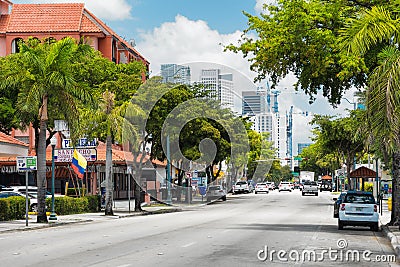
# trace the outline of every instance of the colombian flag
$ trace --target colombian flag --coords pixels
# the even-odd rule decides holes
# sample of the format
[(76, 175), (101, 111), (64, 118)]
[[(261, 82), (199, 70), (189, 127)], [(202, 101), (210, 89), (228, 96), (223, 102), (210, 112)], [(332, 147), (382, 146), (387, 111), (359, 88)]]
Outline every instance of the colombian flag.
[(77, 175), (78, 177), (82, 179), (84, 176), (85, 171), (87, 166), (87, 162), (85, 158), (75, 149), (74, 148), (74, 152), (72, 160), (72, 168)]

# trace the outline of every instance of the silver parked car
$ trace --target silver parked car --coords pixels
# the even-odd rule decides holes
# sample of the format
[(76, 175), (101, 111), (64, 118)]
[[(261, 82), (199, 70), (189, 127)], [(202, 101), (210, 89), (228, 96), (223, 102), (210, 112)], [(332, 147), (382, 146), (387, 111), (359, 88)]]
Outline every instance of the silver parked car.
[(219, 199), (226, 201), (226, 190), (220, 185), (210, 185), (207, 189), (206, 195), (207, 197), (207, 202), (208, 202)]

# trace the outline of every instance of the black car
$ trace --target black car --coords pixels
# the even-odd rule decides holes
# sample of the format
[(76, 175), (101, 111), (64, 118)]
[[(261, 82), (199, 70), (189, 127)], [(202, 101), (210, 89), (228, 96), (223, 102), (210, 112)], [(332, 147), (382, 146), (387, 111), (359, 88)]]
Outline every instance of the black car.
[(338, 218), (339, 216), (339, 210), (340, 204), (341, 204), (343, 200), (346, 195), (346, 192), (342, 192), (339, 196), (338, 198), (334, 198), (332, 199), (336, 202), (334, 202), (334, 212), (333, 216), (334, 218)]
[(320, 192), (325, 191), (332, 191), (332, 183), (329, 179), (329, 181), (322, 181), (321, 185), (320, 186)]

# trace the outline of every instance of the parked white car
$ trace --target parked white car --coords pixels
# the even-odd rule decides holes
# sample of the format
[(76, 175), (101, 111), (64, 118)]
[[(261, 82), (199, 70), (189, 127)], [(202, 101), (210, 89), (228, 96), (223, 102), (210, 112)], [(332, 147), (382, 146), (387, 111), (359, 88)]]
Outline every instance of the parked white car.
[[(26, 196), (25, 194), (15, 191), (1, 191), (0, 194), (0, 198), (6, 198), (14, 196), (20, 196), (25, 198)], [(36, 212), (37, 210), (37, 199), (34, 195), (30, 194), (28, 194), (28, 197), (30, 205), (29, 207), (31, 211)]]
[(269, 185), (266, 183), (257, 183), (255, 187), (255, 194), (260, 193), (267, 193), (268, 195), (269, 191)]
[(359, 191), (348, 191), (340, 205), (339, 211), (338, 226), (338, 230), (343, 230), (343, 227), (347, 225), (357, 226), (359, 225), (364, 226), (368, 226), (374, 231), (379, 231), (379, 214), (377, 210), (377, 205), (373, 196), (371, 192)]

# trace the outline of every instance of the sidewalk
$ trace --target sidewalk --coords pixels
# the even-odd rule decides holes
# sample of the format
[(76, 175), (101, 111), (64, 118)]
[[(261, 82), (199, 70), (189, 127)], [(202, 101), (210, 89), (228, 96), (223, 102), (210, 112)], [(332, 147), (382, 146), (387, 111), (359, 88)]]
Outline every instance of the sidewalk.
[(383, 200), (383, 212), (382, 216), (380, 216), (381, 229), (384, 234), (389, 240), (390, 241), (398, 259), (400, 259), (400, 231), (399, 226), (387, 226), (387, 223), (389, 223), (391, 218), (391, 211), (388, 210), (387, 200)]
[(66, 215), (57, 215), (57, 221), (49, 221), (49, 223), (36, 223), (36, 215), (28, 215), (28, 226), (26, 226), (26, 219), (9, 221), (0, 221), (0, 234), (2, 233), (18, 231), (23, 231), (43, 228), (50, 227), (54, 227), (74, 223), (82, 223), (96, 221), (103, 221), (116, 219), (133, 216), (139, 216), (182, 211), (182, 208), (174, 206), (160, 205), (142, 206), (143, 212), (134, 212), (134, 201), (131, 201), (130, 206), (127, 200), (123, 201), (114, 201), (113, 210), (114, 216), (105, 216), (104, 211), (97, 213), (89, 213)]

